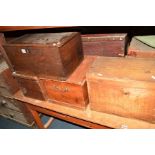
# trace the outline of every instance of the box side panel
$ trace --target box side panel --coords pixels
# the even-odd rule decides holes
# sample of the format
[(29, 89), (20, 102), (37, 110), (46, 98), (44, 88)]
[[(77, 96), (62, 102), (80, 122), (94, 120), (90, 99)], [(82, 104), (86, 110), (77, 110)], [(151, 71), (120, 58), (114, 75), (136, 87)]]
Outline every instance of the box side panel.
[(67, 43), (60, 47), (60, 51), (61, 59), (64, 69), (66, 75), (70, 75), (76, 68), (81, 62), (83, 59), (83, 55), (82, 44), (80, 34), (75, 35), (70, 41), (67, 42)]
[(88, 77), (88, 89), (90, 104), (91, 109), (97, 111), (113, 114), (119, 115), (124, 117), (135, 118), (148, 121), (154, 123), (155, 121), (154, 111), (155, 107), (155, 101), (154, 90), (150, 90), (149, 88), (136, 88), (136, 82), (134, 86), (134, 83), (133, 85), (127, 82), (126, 84), (116, 81), (111, 81), (99, 79), (89, 79)]

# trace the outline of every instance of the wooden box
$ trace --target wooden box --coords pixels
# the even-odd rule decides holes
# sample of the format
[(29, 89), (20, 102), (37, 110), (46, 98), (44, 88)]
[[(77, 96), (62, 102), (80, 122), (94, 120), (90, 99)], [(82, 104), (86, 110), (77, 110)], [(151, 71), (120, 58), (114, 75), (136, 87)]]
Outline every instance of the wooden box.
[(62, 81), (47, 79), (40, 79), (40, 83), (41, 82), (46, 94), (47, 94), (47, 98), (53, 102), (77, 108), (84, 109), (85, 109), (87, 104), (88, 104), (88, 97), (86, 80), (85, 76), (88, 69), (94, 60), (96, 58), (92, 56), (87, 56), (81, 63), (77, 68), (70, 76), (66, 81)]
[(5, 96), (0, 96), (0, 115), (2, 116), (10, 119), (25, 125), (28, 126), (32, 126), (34, 125), (34, 121), (33, 117), (30, 112), (27, 108), (23, 103), (12, 98), (4, 97)]
[(127, 55), (132, 57), (143, 58), (155, 58), (155, 48), (151, 47), (152, 46), (149, 46), (133, 37), (131, 41), (130, 45), (128, 49)]
[(93, 55), (104, 56), (121, 57), (125, 55), (125, 53), (127, 46), (127, 34), (88, 34), (86, 35), (82, 35), (82, 39), (84, 55)]
[(66, 32), (64, 33), (54, 33), (32, 34), (28, 34), (12, 40), (7, 42), (3, 46), (10, 60), (15, 71), (24, 74), (35, 75), (41, 77), (60, 79), (65, 79), (72, 73), (82, 60), (83, 59), (83, 55), (81, 37), (79, 33), (77, 32)]
[(139, 119), (155, 123), (155, 83), (155, 61), (150, 59), (151, 60), (140, 58), (120, 58), (102, 57), (98, 57), (94, 62), (87, 75), (87, 79), (88, 89), (90, 104), (91, 109), (97, 111), (111, 114), (115, 114), (120, 116)]
[(11, 96), (19, 90), (19, 87), (17, 82), (12, 75), (12, 73), (8, 66), (6, 62), (3, 58), (0, 58), (0, 94), (4, 96)]
[(23, 74), (19, 74), (15, 72), (13, 72), (13, 75), (16, 79), (17, 80), (20, 87), (24, 95), (28, 97), (37, 99), (41, 100), (45, 100), (44, 94), (39, 82), (38, 78), (34, 76), (25, 75)]

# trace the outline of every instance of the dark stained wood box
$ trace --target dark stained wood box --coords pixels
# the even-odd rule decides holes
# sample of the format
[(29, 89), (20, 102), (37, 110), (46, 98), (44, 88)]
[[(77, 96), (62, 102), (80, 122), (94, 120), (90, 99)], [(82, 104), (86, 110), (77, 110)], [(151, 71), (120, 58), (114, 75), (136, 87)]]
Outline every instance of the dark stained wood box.
[(121, 116), (130, 118), (134, 118), (147, 121), (155, 124), (155, 61), (150, 59), (138, 58), (124, 58), (98, 57), (94, 62), (92, 66), (87, 74), (87, 79), (88, 89), (90, 104), (91, 109), (97, 111), (111, 114), (115, 114)]
[(56, 103), (61, 104), (68, 106), (75, 107), (73, 108), (85, 109), (88, 103), (88, 96), (86, 80), (86, 73), (90, 66), (93, 62), (95, 58), (96, 57), (90, 56), (88, 56), (84, 58), (84, 59), (81, 63), (77, 68), (70, 76), (66, 81), (62, 81), (47, 79), (40, 79), (42, 86), (45, 90), (46, 95), (47, 93), (47, 98), (51, 101)]
[(129, 46), (127, 54), (128, 56), (140, 58), (155, 58), (155, 48), (152, 47), (147, 45), (144, 43), (133, 37)]
[(24, 95), (28, 97), (40, 100), (45, 100), (44, 94), (39, 82), (38, 78), (37, 77), (23, 74), (19, 74), (15, 72), (13, 72), (13, 75), (16, 79), (17, 80), (20, 87)]
[(11, 96), (16, 93), (19, 89), (19, 86), (17, 82), (12, 75), (12, 73), (8, 66), (6, 62), (3, 58), (0, 58), (0, 94), (4, 96)]
[(76, 32), (66, 32), (62, 33), (51, 33), (31, 34), (27, 34), (18, 38), (16, 38), (4, 44), (3, 46), (8, 57), (15, 71), (22, 74), (34, 75), (40, 77), (42, 77), (60, 79), (64, 80), (65, 79), (73, 72), (80, 63), (82, 61), (83, 57), (82, 45), (80, 33)]
[(92, 55), (105, 56), (109, 56), (120, 57), (124, 56), (127, 48), (127, 41), (128, 39), (127, 34), (85, 34), (87, 35), (82, 35), (82, 40), (84, 55)]

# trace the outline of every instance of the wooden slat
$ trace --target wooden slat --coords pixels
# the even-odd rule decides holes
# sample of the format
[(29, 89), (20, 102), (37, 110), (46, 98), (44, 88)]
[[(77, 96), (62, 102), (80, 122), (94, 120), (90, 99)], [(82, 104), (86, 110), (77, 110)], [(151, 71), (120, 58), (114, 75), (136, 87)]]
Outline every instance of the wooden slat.
[(48, 121), (44, 124), (44, 127), (45, 129), (49, 127), (54, 120), (53, 116), (52, 118), (51, 116)]
[(44, 129), (44, 126), (39, 116), (39, 113), (37, 111), (30, 109), (29, 109), (34, 118), (34, 120), (39, 128), (42, 129)]

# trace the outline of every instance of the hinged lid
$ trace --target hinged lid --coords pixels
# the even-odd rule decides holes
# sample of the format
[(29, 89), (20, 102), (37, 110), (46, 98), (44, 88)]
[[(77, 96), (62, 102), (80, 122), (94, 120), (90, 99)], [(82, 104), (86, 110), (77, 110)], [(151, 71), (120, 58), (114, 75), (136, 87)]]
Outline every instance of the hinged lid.
[(92, 77), (94, 76), (103, 79), (117, 81), (134, 81), (132, 80), (141, 81), (154, 82), (155, 84), (155, 59), (134, 58), (128, 58), (110, 57), (97, 57), (90, 69), (88, 73), (89, 76), (87, 77)]
[(6, 45), (10, 45), (8, 46), (13, 45), (24, 44), (24, 45), (28, 44), (33, 45), (31, 44), (46, 45), (44, 44), (49, 45), (56, 46), (60, 47), (61, 46), (75, 36), (78, 32), (66, 32), (62, 33), (43, 33), (31, 34), (27, 34), (20, 37), (14, 39), (5, 44)]

